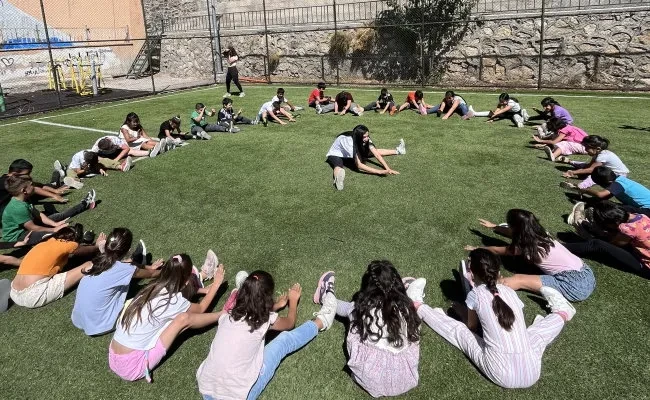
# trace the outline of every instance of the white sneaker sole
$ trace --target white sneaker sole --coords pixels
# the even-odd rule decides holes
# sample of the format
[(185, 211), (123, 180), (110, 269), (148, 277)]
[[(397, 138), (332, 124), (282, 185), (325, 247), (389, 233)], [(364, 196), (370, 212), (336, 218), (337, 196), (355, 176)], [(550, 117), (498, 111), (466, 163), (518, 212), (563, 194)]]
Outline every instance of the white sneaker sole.
[(64, 185), (75, 189), (79, 189), (83, 188), (84, 184), (81, 182), (71, 177), (65, 177), (63, 180)]
[(340, 191), (344, 189), (345, 171), (344, 169), (341, 169), (337, 174), (334, 181), (334, 186), (335, 184), (336, 189)]

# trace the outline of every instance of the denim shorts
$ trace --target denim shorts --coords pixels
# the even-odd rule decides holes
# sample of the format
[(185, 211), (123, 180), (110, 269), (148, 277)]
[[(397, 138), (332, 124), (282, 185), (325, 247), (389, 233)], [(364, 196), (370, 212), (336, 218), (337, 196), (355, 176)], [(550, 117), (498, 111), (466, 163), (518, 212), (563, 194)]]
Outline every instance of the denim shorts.
[(578, 301), (582, 301), (588, 298), (595, 288), (596, 284), (594, 273), (590, 267), (584, 264), (582, 269), (578, 270), (573, 270), (561, 272), (554, 275), (541, 275), (542, 286), (550, 287), (557, 290), (568, 300), (573, 302)]

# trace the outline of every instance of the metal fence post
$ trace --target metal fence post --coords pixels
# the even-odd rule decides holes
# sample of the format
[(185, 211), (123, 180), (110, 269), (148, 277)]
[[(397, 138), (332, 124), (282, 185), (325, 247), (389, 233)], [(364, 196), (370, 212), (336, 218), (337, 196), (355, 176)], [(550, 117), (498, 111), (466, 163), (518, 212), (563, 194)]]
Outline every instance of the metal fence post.
[(265, 37), (266, 55), (266, 60), (264, 64), (265, 66), (265, 74), (267, 79), (267, 83), (271, 84), (271, 79), (270, 74), (269, 65), (268, 61), (270, 60), (270, 56), (268, 38), (267, 12), (266, 7), (266, 0), (263, 0), (262, 3), (263, 7), (264, 21), (264, 33)]
[(542, 88), (543, 61), (544, 49), (544, 40), (545, 20), (545, 16), (546, 0), (541, 0), (542, 4), (540, 19), (541, 19), (540, 24), (540, 37), (539, 50), (538, 69), (538, 73), (537, 90), (541, 90)]
[(43, 0), (40, 0), (40, 6), (42, 14), (43, 21), (46, 38), (49, 56), (50, 62), (52, 66), (51, 71), (53, 74), (57, 96), (57, 100), (60, 108), (62, 106), (60, 92), (60, 86), (58, 78), (57, 70), (57, 66), (55, 65), (52, 53), (52, 49), (51, 44), (46, 17)]
[[(145, 43), (144, 45), (148, 46), (148, 57), (150, 73), (152, 86), (152, 91), (154, 94), (156, 93), (154, 76), (153, 76), (151, 52), (149, 34), (149, 25), (147, 21), (144, 0), (140, 1), (142, 8), (143, 22), (145, 29)], [(164, 25), (161, 19), (161, 27)]]
[[(333, 7), (334, 29), (334, 37), (337, 37), (338, 33), (337, 18), (337, 9), (336, 0), (333, 0)], [(339, 86), (340, 82), (340, 74), (339, 63), (340, 61), (337, 54), (336, 59), (336, 85)]]
[(212, 61), (213, 83), (215, 84), (217, 83), (216, 72), (215, 62), (214, 39), (212, 21), (210, 10), (210, 0), (206, 0), (207, 14), (209, 30), (210, 44), (212, 57)]
[(424, 9), (421, 9), (420, 12), (422, 16), (420, 28), (419, 38), (420, 46), (420, 69), (421, 81), (420, 83), (423, 88), (425, 85), (425, 79), (424, 56), (424, 28), (425, 16)]

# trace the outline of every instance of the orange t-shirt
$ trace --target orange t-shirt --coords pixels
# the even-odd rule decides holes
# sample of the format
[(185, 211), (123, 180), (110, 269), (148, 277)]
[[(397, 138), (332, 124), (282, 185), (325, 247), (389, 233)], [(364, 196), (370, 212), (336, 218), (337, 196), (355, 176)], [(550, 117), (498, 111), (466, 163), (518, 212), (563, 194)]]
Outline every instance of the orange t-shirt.
[(410, 91), (412, 92), (408, 92), (406, 100), (406, 102), (411, 103), (416, 101), (415, 96), (415, 91)]
[(75, 242), (59, 240), (52, 238), (34, 246), (25, 256), (19, 267), (17, 275), (33, 275), (54, 276), (66, 265), (70, 254), (78, 248), (79, 244)]

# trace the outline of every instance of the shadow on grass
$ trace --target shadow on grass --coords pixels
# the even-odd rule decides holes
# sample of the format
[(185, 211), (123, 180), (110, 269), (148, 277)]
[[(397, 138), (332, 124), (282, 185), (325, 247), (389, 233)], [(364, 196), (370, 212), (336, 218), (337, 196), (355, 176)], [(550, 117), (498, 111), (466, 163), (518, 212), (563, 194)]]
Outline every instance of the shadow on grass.
[(576, 169), (569, 165), (555, 165), (555, 169), (561, 172), (566, 172), (570, 170), (572, 170)]
[(619, 129), (631, 130), (636, 130), (641, 131), (650, 132), (650, 127), (639, 127), (628, 125), (619, 126)]

